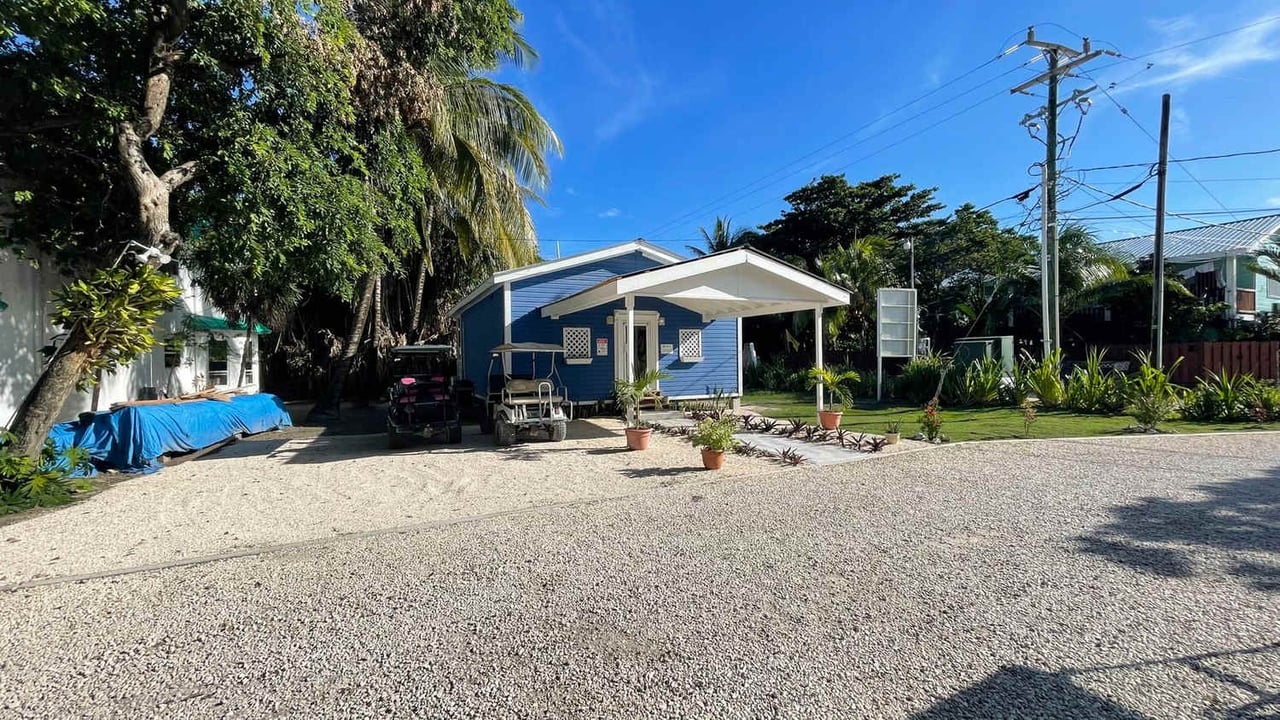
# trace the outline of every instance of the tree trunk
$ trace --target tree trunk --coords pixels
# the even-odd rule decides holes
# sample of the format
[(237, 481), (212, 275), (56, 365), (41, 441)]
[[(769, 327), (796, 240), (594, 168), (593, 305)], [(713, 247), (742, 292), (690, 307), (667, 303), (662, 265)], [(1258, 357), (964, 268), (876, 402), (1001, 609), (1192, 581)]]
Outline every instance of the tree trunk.
[[(122, 168), (138, 201), (139, 224), (151, 245), (171, 256), (183, 240), (171, 227), (169, 201), (172, 191), (193, 178), (198, 170), (198, 163), (192, 160), (175, 166), (158, 176), (147, 162), (143, 151), (160, 128), (166, 111), (176, 64), (182, 55), (177, 46), (190, 21), (190, 9), (187, 0), (153, 0), (150, 10), (150, 23), (142, 54), (147, 67), (138, 111), (134, 120), (120, 122), (116, 127), (116, 145)], [(87, 345), (85, 335), (73, 329), (63, 346), (72, 349), (55, 355), (19, 408), (12, 430), (18, 437), (18, 447), (29, 456), (36, 457), (51, 427), (98, 347)]]
[(88, 368), (91, 360), (90, 350), (85, 347), (86, 338), (83, 332), (74, 328), (41, 375), (20, 407), (10, 430), (17, 437), (15, 451), (32, 458), (37, 457), (53, 425), (57, 420), (63, 406)]
[(413, 298), (412, 316), (409, 331), (417, 342), (421, 340), (424, 333), (422, 308), (425, 295), (426, 276), (433, 273), (431, 235), (433, 228), (433, 214), (430, 206), (425, 210), (419, 212), (419, 229), (422, 239), (422, 255)]
[(319, 400), (308, 415), (308, 420), (318, 419), (339, 414), (343, 388), (348, 374), (360, 349), (374, 300), (375, 282), (373, 276), (367, 275), (362, 279), (360, 295), (356, 305), (352, 325), (339, 356), (331, 363), (329, 386), (323, 398)]

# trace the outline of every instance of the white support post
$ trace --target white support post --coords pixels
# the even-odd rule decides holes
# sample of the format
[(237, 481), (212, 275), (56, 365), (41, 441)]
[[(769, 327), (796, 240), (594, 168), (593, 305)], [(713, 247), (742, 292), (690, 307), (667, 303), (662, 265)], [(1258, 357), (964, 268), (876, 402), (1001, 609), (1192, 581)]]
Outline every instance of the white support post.
[(1229, 315), (1230, 319), (1234, 320), (1239, 317), (1238, 304), (1238, 298), (1237, 257), (1233, 255), (1229, 255), (1225, 257), (1225, 280), (1226, 286), (1224, 294), (1227, 303), (1229, 307)]
[[(823, 340), (822, 306), (814, 308), (815, 342), (815, 367), (821, 370), (824, 366), (823, 361), (823, 350), (824, 338)], [(816, 385), (816, 399), (818, 411), (824, 411), (824, 386), (821, 382)]]
[(624, 306), (627, 312), (627, 326), (623, 336), (626, 346), (626, 359), (625, 376), (629, 382), (634, 382), (635, 375), (634, 333), (635, 329), (634, 296), (628, 293), (624, 299)]

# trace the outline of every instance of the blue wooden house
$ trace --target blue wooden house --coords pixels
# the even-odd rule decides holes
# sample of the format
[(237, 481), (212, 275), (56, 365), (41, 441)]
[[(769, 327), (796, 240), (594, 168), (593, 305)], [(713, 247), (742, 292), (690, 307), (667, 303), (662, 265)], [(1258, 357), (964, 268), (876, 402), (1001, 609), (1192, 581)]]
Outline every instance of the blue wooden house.
[[(460, 375), (474, 382), (479, 393), (487, 388), (492, 349), (504, 343), (550, 343), (564, 347), (557, 369), (575, 404), (592, 404), (610, 398), (615, 379), (628, 379), (645, 370), (660, 369), (671, 375), (657, 388), (669, 399), (699, 399), (721, 394), (734, 398), (742, 395), (741, 317), (805, 310), (848, 304), (848, 291), (748, 247), (687, 259), (640, 239), (603, 249), (497, 273), (460, 301), (450, 312), (460, 322)], [(515, 373), (529, 372), (530, 356), (517, 353), (498, 358), (506, 370)]]

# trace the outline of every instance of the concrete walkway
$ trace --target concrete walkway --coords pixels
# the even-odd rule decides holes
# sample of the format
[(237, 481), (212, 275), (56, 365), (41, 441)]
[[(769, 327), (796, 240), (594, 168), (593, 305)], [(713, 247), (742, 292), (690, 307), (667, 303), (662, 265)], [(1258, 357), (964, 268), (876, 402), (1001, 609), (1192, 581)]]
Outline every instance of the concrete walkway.
[[(761, 449), (776, 452), (791, 450), (804, 457), (807, 464), (818, 465), (831, 465), (862, 461), (878, 455), (932, 447), (926, 443), (904, 440), (895, 445), (887, 446), (878, 454), (841, 447), (833, 441), (821, 443), (807, 441), (802, 438), (755, 432), (743, 430), (733, 435), (741, 443), (748, 443)], [(643, 413), (642, 419), (647, 422), (657, 423), (669, 427), (692, 427), (697, 423), (680, 411), (655, 411)], [(784, 427), (787, 421), (780, 421), (779, 427)]]

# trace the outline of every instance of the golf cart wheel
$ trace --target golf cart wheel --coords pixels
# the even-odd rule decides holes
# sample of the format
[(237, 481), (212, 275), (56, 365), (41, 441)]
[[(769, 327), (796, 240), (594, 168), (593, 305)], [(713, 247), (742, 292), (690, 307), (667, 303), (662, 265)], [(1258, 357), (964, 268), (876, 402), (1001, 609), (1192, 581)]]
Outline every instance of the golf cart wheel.
[(567, 436), (567, 422), (557, 422), (552, 425), (550, 431), (550, 439), (554, 442), (560, 442), (565, 440)]
[(388, 428), (387, 434), (388, 436), (388, 449), (401, 449), (405, 447), (406, 441), (404, 437), (393, 428)]
[(462, 440), (462, 429), (461, 425), (449, 426), (447, 442), (451, 444), (459, 444)]
[(503, 447), (512, 445), (514, 441), (515, 430), (515, 426), (502, 420), (497, 420), (494, 424), (494, 440), (496, 445)]

